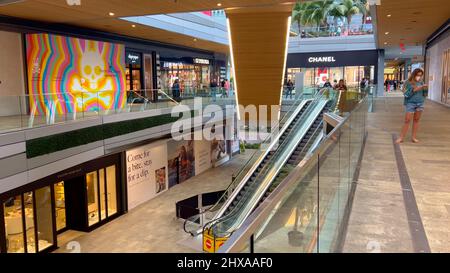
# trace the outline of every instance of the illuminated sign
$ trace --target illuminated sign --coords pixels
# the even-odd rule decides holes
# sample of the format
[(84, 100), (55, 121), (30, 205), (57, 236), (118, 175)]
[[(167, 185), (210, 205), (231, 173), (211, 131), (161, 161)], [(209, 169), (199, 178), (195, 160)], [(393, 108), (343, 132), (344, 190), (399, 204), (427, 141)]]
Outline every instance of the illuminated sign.
[(308, 58), (308, 62), (311, 63), (320, 63), (325, 62), (329, 63), (332, 62), (336, 62), (335, 58), (332, 56), (328, 56), (330, 57), (312, 57)]
[(169, 68), (177, 66), (181, 66), (184, 64), (181, 62), (163, 62), (163, 67), (165, 68)]
[(135, 64), (140, 62), (140, 54), (136, 53), (128, 53), (127, 56), (127, 63), (130, 64)]
[(193, 61), (195, 64), (204, 64), (209, 65), (210, 63), (210, 61), (208, 59), (194, 58)]

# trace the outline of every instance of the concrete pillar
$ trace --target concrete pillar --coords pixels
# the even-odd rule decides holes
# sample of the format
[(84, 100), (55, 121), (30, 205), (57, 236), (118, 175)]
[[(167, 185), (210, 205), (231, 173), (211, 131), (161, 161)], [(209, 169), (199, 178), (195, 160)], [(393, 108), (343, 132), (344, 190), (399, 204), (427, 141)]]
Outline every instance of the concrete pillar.
[(405, 81), (407, 80), (409, 75), (408, 74), (408, 66), (411, 65), (411, 59), (407, 59), (405, 60), (404, 71), (404, 77)]
[[(239, 8), (226, 10), (228, 29), (230, 37), (230, 47), (234, 72), (234, 78), (237, 100), (239, 104), (245, 107), (251, 105), (255, 105), (258, 110), (261, 105), (267, 106), (268, 111), (267, 120), (278, 120), (279, 114), (270, 115), (271, 107), (280, 108), (287, 54), (287, 45), (289, 37), (290, 19), (292, 11), (292, 4), (280, 4), (275, 6), (266, 6), (258, 8)], [(240, 113), (239, 118), (249, 121), (254, 119)]]
[(378, 62), (377, 67), (377, 90), (376, 95), (379, 96), (384, 96), (384, 79), (385, 59), (385, 51), (383, 50), (379, 50)]

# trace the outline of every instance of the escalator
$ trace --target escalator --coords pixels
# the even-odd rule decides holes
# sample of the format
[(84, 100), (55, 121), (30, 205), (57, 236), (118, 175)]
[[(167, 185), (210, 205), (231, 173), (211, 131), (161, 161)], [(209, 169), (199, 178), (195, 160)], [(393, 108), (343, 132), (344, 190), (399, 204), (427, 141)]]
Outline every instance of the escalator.
[[(217, 203), (203, 212), (187, 219), (184, 224), (184, 228), (185, 232), (189, 233), (193, 236), (195, 236), (202, 231), (200, 226), (208, 214), (212, 214), (213, 217), (208, 220), (212, 220), (218, 217), (214, 217), (224, 212), (221, 210), (226, 202), (229, 201), (230, 197), (235, 190), (240, 190), (239, 186), (244, 182), (252, 183), (253, 180), (271, 159), (274, 153), (272, 150), (276, 149), (276, 144), (285, 141), (294, 127), (303, 116), (305, 112), (308, 108), (312, 101), (313, 100), (302, 100), (304, 101), (299, 101), (292, 105), (280, 122), (283, 125), (278, 135), (274, 135), (278, 132), (273, 132), (261, 145), (268, 145), (268, 148), (261, 154), (255, 153), (245, 165), (242, 169), (240, 173), (236, 176), (234, 180), (225, 191), (224, 195), (219, 199)], [(274, 141), (270, 140), (275, 137)]]
[(242, 180), (237, 188), (229, 197), (218, 213), (216, 214), (215, 219), (205, 225), (203, 231), (203, 235), (211, 236), (214, 238), (226, 239), (231, 235), (233, 231), (239, 228), (242, 223), (259, 204), (264, 201), (295, 165), (297, 165), (300, 161), (313, 146), (317, 144), (322, 135), (322, 120), (324, 112), (326, 112), (329, 105), (329, 101), (320, 96), (317, 98), (308, 102), (304, 109), (290, 122), (287, 128), (279, 138), (279, 142), (267, 153), (262, 161), (253, 169), (248, 173), (247, 178)]

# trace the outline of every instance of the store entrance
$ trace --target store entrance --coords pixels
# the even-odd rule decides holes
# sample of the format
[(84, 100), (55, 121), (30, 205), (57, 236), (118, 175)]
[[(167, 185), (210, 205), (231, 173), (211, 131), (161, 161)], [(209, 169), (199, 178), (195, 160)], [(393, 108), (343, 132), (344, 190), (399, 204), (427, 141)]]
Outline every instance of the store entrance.
[(108, 220), (118, 212), (116, 174), (116, 165), (111, 166), (94, 171), (81, 176), (68, 179), (54, 184), (54, 188), (56, 228), (57, 232), (61, 233), (67, 230), (85, 231), (89, 231), (99, 224)]

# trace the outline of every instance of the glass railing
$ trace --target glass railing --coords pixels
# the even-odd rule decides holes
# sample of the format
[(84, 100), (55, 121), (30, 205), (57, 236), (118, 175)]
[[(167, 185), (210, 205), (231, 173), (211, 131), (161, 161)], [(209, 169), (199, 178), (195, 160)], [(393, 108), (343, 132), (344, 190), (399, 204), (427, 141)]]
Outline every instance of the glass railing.
[(368, 103), (368, 99), (366, 95), (359, 102), (336, 128), (323, 139), (316, 149), (310, 151), (306, 156), (290, 173), (271, 194), (269, 202), (265, 202), (257, 208), (220, 248), (218, 252), (242, 252), (269, 253), (279, 252), (284, 253), (340, 252), (351, 206), (352, 194), (358, 174), (359, 167), (358, 163), (362, 153), (366, 130), (366, 123)]
[[(40, 127), (87, 119), (105, 115), (161, 109), (171, 108), (177, 105), (185, 105), (194, 106), (194, 98), (202, 97), (203, 105), (213, 104), (222, 105), (236, 105), (235, 96), (233, 90), (226, 90), (222, 88), (203, 88), (201, 91), (197, 90), (188, 90), (189, 93), (181, 92), (179, 96), (174, 97), (172, 92), (169, 93), (162, 90), (147, 90), (128, 91), (118, 96), (118, 92), (110, 91), (103, 91), (94, 93), (82, 92), (33, 94), (17, 96), (0, 96), (2, 108), (0, 112), (0, 133), (15, 131), (30, 128)], [(106, 105), (116, 105), (114, 106), (104, 106)]]
[(271, 158), (265, 164), (254, 179), (256, 185), (250, 186), (240, 198), (233, 199), (233, 207), (231, 211), (223, 216), (205, 225), (204, 231), (215, 238), (225, 238), (230, 236), (234, 230), (238, 228), (242, 222), (252, 210), (261, 198), (264, 193), (268, 190), (272, 182), (276, 177), (278, 173), (287, 161), (290, 155), (297, 146), (298, 143), (306, 133), (309, 127), (320, 113), (325, 105), (328, 101), (321, 92), (310, 104), (300, 119), (293, 125), (292, 132), (283, 142), (279, 143)]
[(344, 37), (351, 36), (370, 35), (374, 34), (372, 24), (359, 24), (361, 25), (342, 26), (315, 27), (301, 27), (299, 31), (298, 26), (293, 25), (291, 33), (292, 36), (297, 37), (304, 39), (310, 38), (329, 37)]
[[(216, 203), (216, 204), (197, 215), (195, 215), (187, 219), (184, 224), (184, 230), (188, 233), (195, 235), (198, 233), (206, 222), (212, 220), (218, 211), (235, 190), (241, 182), (249, 178), (254, 170), (272, 148), (274, 142), (276, 142), (286, 129), (291, 120), (293, 120), (305, 104), (305, 101), (301, 100), (297, 100), (292, 104), (287, 112), (271, 130), (271, 132), (260, 144), (258, 149), (253, 150), (251, 155), (245, 164), (237, 172), (233, 173), (231, 182), (220, 199)], [(273, 130), (273, 128), (277, 128), (277, 130)]]

